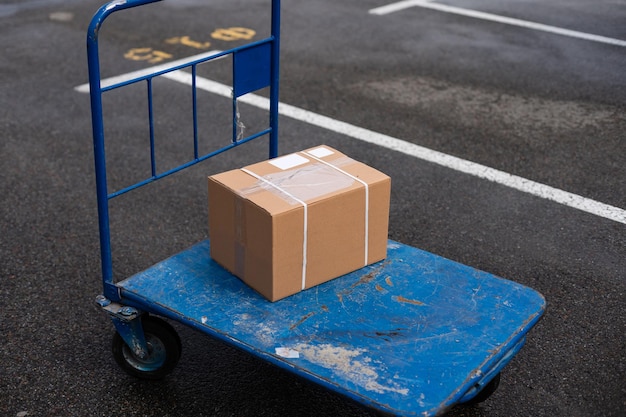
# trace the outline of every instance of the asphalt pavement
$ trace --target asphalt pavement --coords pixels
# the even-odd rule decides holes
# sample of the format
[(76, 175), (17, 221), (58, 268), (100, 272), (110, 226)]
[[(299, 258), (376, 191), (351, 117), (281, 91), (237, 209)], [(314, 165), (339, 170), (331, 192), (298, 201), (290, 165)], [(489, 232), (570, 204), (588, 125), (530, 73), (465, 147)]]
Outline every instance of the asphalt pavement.
[[(389, 14), (373, 14), (368, 11), (389, 3), (379, 0), (314, 1), (286, 0), (282, 4), (281, 101), (332, 119), (473, 163), (471, 172), (370, 142), (284, 115), (280, 119), (280, 154), (325, 143), (388, 174), (393, 179), (389, 237), (534, 288), (547, 298), (547, 314), (530, 333), (526, 345), (503, 372), (500, 388), (481, 406), (453, 408), (449, 416), (493, 417), (498, 416), (621, 416), (626, 408), (626, 225), (623, 220), (626, 196), (626, 46), (605, 40), (626, 40), (626, 5), (613, 1), (448, 1), (435, 3), (571, 30), (570, 35), (519, 25), (415, 5)], [(88, 81), (85, 41), (87, 24), (101, 2), (90, 0), (1, 0), (0, 7), (0, 183), (2, 231), (0, 253), (0, 416), (369, 416), (374, 412), (176, 323), (184, 351), (176, 370), (163, 381), (147, 382), (126, 375), (113, 361), (110, 345), (114, 326), (93, 302), (101, 287), (89, 96), (75, 89)], [(268, 33), (269, 1), (168, 0), (111, 16), (101, 30), (103, 77), (111, 77), (260, 38)], [(266, 143), (252, 143), (116, 200), (112, 212), (114, 266), (117, 278), (136, 272), (208, 236), (205, 176), (266, 158)], [(111, 94), (105, 103), (111, 186), (123, 186), (145, 171), (145, 95), (131, 89), (129, 93)], [(168, 168), (184, 158), (191, 130), (188, 89), (173, 80), (158, 80), (155, 101), (160, 167)], [(200, 93), (202, 149), (229, 142), (228, 101), (209, 92)], [(481, 178), (477, 172), (494, 169), (548, 188), (554, 194), (564, 191), (591, 209), (585, 211), (532, 192), (534, 185), (518, 188)], [(242, 104), (242, 120), (250, 130), (268, 119), (265, 110)], [(199, 68), (201, 76), (228, 84), (229, 65), (217, 63), (215, 68)]]

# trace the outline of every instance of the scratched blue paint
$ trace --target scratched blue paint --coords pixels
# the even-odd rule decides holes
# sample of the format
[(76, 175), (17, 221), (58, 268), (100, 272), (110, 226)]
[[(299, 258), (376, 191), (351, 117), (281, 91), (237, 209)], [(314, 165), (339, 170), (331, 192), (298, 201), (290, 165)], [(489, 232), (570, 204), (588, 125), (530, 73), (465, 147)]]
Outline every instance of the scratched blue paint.
[[(118, 284), (124, 300), (141, 307), (186, 323), (200, 330), (365, 404), (398, 415), (437, 415), (457, 402), (485, 375), (504, 366), (524, 343), (525, 335), (543, 314), (545, 302), (542, 296), (530, 288), (454, 262), (421, 250), (390, 241), (386, 260), (274, 303), (269, 302), (209, 258), (209, 241), (204, 241)], [(300, 353), (298, 358), (282, 358), (275, 353), (280, 346)]]

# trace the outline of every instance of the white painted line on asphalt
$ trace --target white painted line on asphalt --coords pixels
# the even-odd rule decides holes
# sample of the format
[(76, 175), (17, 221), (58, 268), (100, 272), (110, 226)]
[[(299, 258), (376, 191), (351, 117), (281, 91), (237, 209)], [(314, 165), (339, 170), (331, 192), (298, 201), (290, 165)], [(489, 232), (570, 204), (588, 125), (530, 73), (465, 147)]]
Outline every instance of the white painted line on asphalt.
[[(396, 2), (368, 10), (370, 14), (380, 15), (384, 15), (396, 12), (410, 8), (418, 6), (419, 5), (415, 3), (422, 3), (414, 0), (405, 0)], [(427, 2), (431, 0), (425, 0), (422, 2)]]
[[(549, 200), (611, 220), (626, 224), (626, 210), (599, 202), (568, 192), (466, 160), (427, 148), (396, 138), (369, 130), (283, 103), (279, 103), (279, 114), (353, 138), (399, 152), (467, 174), (491, 181), (517, 190), (529, 194)], [(231, 88), (226, 85), (200, 77), (196, 77), (196, 84), (197, 88), (226, 97), (231, 97)], [(264, 109), (269, 109), (269, 99), (253, 94), (248, 94), (238, 98), (241, 102)], [(163, 74), (168, 78), (189, 85), (193, 82), (191, 74), (181, 71)]]
[(626, 47), (626, 40), (622, 40), (588, 33), (571, 30), (529, 21), (512, 18), (499, 15), (446, 5), (436, 3), (426, 0), (406, 0), (394, 3), (369, 10), (369, 14), (384, 15), (399, 11), (413, 7), (418, 7), (485, 20), (541, 31), (547, 32), (570, 37), (614, 45), (624, 47)]
[[(121, 83), (145, 76), (161, 71), (183, 65), (206, 58), (221, 52), (220, 50), (213, 50), (204, 53), (169, 62), (135, 71), (101, 80), (101, 88), (105, 88), (115, 84)], [(75, 90), (82, 93), (89, 93), (90, 89), (89, 84), (87, 83), (74, 87)]]
[[(447, 154), (426, 148), (422, 146), (403, 140), (369, 130), (283, 103), (279, 103), (279, 113), (284, 116), (344, 135), (365, 142), (373, 144), (460, 172), (480, 178), (573, 208), (607, 219), (626, 224), (626, 210), (590, 199), (546, 185)], [(232, 87), (196, 75), (196, 88), (228, 98), (232, 98)], [(265, 110), (269, 110), (269, 99), (255, 94), (247, 94), (238, 98), (239, 102), (254, 106)], [(181, 70), (166, 73), (160, 76), (188, 85), (192, 85), (192, 75)], [(84, 84), (74, 89), (84, 93), (89, 91), (88, 84)], [(131, 79), (137, 76), (130, 77), (126, 74), (114, 78), (123, 79)], [(158, 67), (152, 67), (141, 71), (151, 73)], [(188, 62), (198, 59), (198, 55), (187, 58)]]

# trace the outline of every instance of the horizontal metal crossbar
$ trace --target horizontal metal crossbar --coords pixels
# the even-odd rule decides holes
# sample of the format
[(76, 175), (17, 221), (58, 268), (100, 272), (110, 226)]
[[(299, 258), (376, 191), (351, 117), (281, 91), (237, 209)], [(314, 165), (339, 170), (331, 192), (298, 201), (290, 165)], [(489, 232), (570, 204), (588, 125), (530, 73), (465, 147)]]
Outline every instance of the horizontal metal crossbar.
[(149, 178), (109, 194), (107, 198), (111, 199), (138, 188), (175, 173), (183, 170), (235, 147), (248, 142), (259, 137), (271, 133), (271, 127), (264, 130), (219, 149), (206, 154), (162, 173), (153, 176)]

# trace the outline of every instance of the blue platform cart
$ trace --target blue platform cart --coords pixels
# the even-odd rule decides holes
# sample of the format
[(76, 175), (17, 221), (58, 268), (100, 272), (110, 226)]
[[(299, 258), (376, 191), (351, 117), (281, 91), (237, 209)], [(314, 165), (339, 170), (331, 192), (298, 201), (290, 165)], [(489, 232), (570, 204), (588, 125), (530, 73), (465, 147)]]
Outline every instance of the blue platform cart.
[[(110, 315), (116, 330), (113, 342), (113, 355), (124, 371), (141, 378), (154, 379), (163, 377), (173, 370), (180, 357), (181, 342), (173, 327), (160, 317), (177, 321), (385, 414), (426, 416), (440, 415), (457, 404), (482, 402), (497, 389), (501, 370), (523, 346), (528, 331), (537, 323), (545, 310), (545, 301), (538, 292), (521, 285), (397, 242), (388, 241), (388, 259), (274, 303), (266, 300), (214, 262), (209, 255), (209, 241), (203, 241), (130, 277), (118, 281), (113, 278), (109, 220), (110, 200), (251, 140), (268, 138), (270, 158), (278, 155), (278, 84), (280, 1), (272, 0), (271, 34), (268, 38), (193, 61), (115, 83), (103, 83), (100, 74), (98, 35), (104, 21), (111, 13), (160, 0), (117, 0), (102, 6), (92, 19), (87, 38), (103, 286), (103, 292), (95, 301)], [(128, 187), (112, 192), (108, 191), (102, 104), (102, 96), (108, 91), (139, 83), (147, 84), (149, 110), (152, 106), (152, 79), (171, 71), (185, 71), (192, 76), (194, 132), (197, 122), (195, 78), (197, 65), (231, 54), (233, 66), (233, 136), (224, 148), (200, 156), (195, 136), (193, 159), (167, 172), (157, 172), (153, 162), (151, 176)], [(242, 95), (266, 87), (270, 90), (269, 127), (247, 137), (237, 134), (237, 101)], [(151, 157), (154, 158), (154, 135), (150, 129)], [(149, 125), (154, 126), (153, 113), (148, 111)]]

